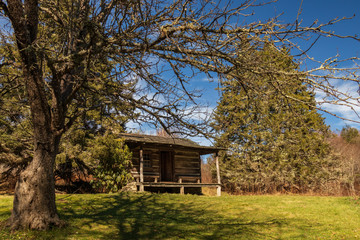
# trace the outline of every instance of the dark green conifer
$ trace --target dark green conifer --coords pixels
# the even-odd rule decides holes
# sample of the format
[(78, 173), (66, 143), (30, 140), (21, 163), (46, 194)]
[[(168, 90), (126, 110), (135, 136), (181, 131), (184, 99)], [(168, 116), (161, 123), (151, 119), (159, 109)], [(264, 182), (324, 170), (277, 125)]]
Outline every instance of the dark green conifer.
[[(222, 95), (215, 113), (213, 127), (218, 133), (217, 145), (229, 148), (228, 153), (222, 155), (222, 180), (229, 190), (234, 191), (268, 192), (289, 190), (294, 191), (306, 191), (320, 187), (329, 177), (329, 168), (332, 163), (329, 157), (330, 151), (328, 144), (324, 140), (329, 128), (324, 123), (323, 119), (314, 107), (316, 105), (314, 94), (304, 82), (303, 75), (286, 49), (278, 50), (270, 41), (260, 49), (254, 49), (252, 53), (248, 54), (247, 61), (254, 65), (249, 69), (231, 73), (231, 77), (223, 81), (221, 87)], [(251, 82), (245, 86), (243, 82)], [(245, 77), (248, 81), (241, 81)], [(267, 74), (257, 74), (262, 72)]]

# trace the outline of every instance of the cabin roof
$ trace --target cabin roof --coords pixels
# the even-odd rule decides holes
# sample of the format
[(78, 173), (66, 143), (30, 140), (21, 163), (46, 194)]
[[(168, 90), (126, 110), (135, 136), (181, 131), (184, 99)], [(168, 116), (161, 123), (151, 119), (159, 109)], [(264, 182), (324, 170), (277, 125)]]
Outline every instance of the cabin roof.
[(120, 138), (124, 138), (126, 143), (140, 144), (147, 145), (154, 145), (166, 147), (177, 147), (190, 149), (197, 150), (202, 154), (209, 154), (218, 152), (220, 150), (225, 150), (224, 148), (210, 147), (206, 146), (202, 146), (188, 139), (183, 138), (171, 137), (167, 137), (151, 135), (136, 134), (128, 133), (122, 133), (118, 135)]

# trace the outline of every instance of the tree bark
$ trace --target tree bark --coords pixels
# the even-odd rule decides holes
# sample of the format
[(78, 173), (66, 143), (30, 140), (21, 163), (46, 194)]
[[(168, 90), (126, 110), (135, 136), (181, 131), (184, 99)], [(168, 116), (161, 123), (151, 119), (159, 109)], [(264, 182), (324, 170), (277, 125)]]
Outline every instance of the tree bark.
[(22, 173), (21, 173), (15, 188), (15, 193), (12, 214), (7, 224), (13, 229), (24, 228), (43, 230), (56, 226), (59, 226), (63, 224), (58, 216), (55, 203), (55, 189), (54, 176), (53, 172), (55, 159), (58, 149), (61, 135), (56, 135), (52, 125), (53, 120), (51, 116), (50, 109), (47, 101), (42, 78), (39, 69), (36, 64), (32, 63), (28, 64), (24, 63), (23, 71), (26, 84), (26, 88), (30, 107), (33, 126), (34, 148), (34, 155), (33, 159)]
[(55, 201), (55, 194), (53, 169), (55, 154), (51, 145), (56, 143), (49, 142), (44, 144), (37, 144), (32, 162), (27, 167), (20, 175), (19, 179), (16, 185), (12, 214), (8, 223), (12, 229), (25, 228), (43, 230), (51, 228), (53, 226), (61, 226), (63, 223), (58, 216)]
[(59, 129), (63, 128), (64, 115), (57, 109), (58, 105), (50, 107), (49, 95), (46, 91), (45, 81), (43, 78), (42, 70), (35, 44), (38, 32), (38, 4), (38, 0), (29, 0), (24, 2), (16, 0), (8, 0), (6, 5), (2, 2), (2, 8), (11, 21), (13, 27), (17, 45), (21, 59), (27, 96), (27, 100), (30, 106), (33, 128), (34, 150), (34, 158), (20, 175), (15, 188), (15, 192), (12, 215), (8, 221), (8, 225), (13, 229), (22, 228), (26, 228), (42, 230), (61, 225), (62, 223), (58, 216), (55, 201), (55, 187), (53, 170), (55, 159), (58, 149), (61, 136)]

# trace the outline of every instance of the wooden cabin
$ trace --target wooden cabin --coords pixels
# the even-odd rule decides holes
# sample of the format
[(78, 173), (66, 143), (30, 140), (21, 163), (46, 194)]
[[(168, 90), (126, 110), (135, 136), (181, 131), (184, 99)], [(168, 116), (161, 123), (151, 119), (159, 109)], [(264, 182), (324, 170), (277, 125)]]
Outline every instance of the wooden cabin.
[[(218, 159), (218, 151), (224, 150), (220, 148), (202, 146), (190, 140), (179, 138), (166, 137), (149, 135), (131, 134), (122, 133), (119, 137), (124, 139), (126, 144), (133, 153), (133, 165), (132, 174), (136, 182), (138, 191), (144, 191), (144, 189), (157, 188), (178, 188), (180, 193), (184, 194), (186, 188), (198, 189), (201, 193), (201, 187), (217, 187), (217, 196), (221, 196), (221, 186)], [(216, 154), (217, 178), (217, 183), (201, 183), (201, 156), (206, 154)]]

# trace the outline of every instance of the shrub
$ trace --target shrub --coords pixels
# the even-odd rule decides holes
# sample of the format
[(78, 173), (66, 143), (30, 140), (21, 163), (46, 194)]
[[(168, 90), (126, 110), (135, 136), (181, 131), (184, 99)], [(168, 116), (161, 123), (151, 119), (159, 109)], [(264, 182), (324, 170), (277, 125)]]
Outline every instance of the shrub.
[(121, 139), (116, 139), (114, 135), (108, 134), (103, 135), (105, 136), (98, 137), (95, 141), (92, 149), (90, 150), (93, 164), (95, 166), (93, 173), (94, 180), (91, 181), (91, 183), (94, 187), (102, 190), (108, 192), (116, 192), (118, 191), (129, 182), (132, 178), (130, 171), (132, 165), (131, 161), (132, 155), (128, 148)]

